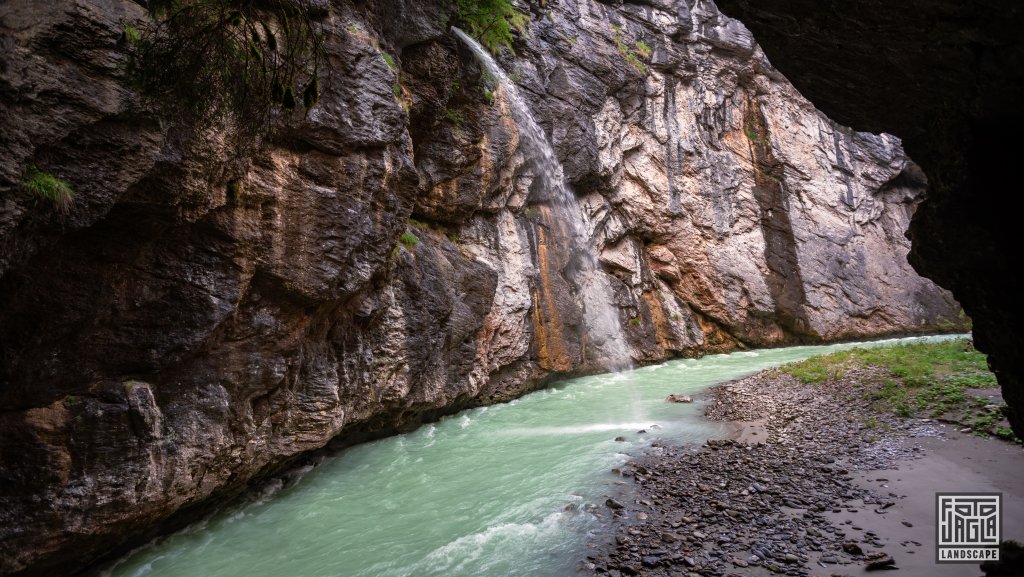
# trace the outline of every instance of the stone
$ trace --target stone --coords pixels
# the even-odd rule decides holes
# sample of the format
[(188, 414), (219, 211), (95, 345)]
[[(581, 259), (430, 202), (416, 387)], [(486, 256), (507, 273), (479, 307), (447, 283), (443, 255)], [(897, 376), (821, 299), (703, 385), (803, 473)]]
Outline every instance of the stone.
[(891, 556), (883, 554), (882, 556), (871, 560), (865, 565), (865, 571), (874, 571), (891, 569), (895, 568), (895, 561)]
[(672, 394), (665, 398), (666, 402), (675, 403), (693, 403), (693, 398), (687, 395), (682, 395)]
[(613, 498), (609, 498), (605, 501), (605, 505), (609, 508), (615, 510), (623, 509), (624, 505)]
[(641, 560), (642, 565), (650, 568), (657, 567), (661, 562), (661, 558), (657, 556), (644, 556)]
[(850, 542), (842, 543), (842, 549), (847, 553), (853, 555), (862, 555), (863, 551), (861, 547), (855, 543)]

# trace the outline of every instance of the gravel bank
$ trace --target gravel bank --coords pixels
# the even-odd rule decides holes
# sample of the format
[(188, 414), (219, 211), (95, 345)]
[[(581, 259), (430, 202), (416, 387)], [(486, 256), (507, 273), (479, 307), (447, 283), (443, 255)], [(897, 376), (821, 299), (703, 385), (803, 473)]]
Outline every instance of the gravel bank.
[[(887, 490), (884, 476), (871, 477), (874, 489), (857, 482), (857, 472), (893, 469), (897, 463), (920, 458), (924, 452), (918, 444), (926, 438), (940, 437), (942, 427), (932, 421), (881, 415), (859, 407), (862, 401), (848, 381), (806, 385), (779, 371), (770, 371), (714, 388), (706, 402), (706, 414), (710, 419), (737, 422), (737, 434), (731, 439), (712, 441), (698, 449), (659, 447), (632, 462), (618, 473), (632, 480), (635, 491), (619, 501), (612, 499), (607, 503), (615, 518), (613, 539), (598, 546), (584, 564), (584, 573), (596, 575), (701, 576), (742, 575), (843, 575), (894, 567), (901, 556), (929, 557), (934, 553), (912, 539), (894, 541), (862, 522), (843, 520), (844, 515), (862, 519), (865, 512), (884, 517), (903, 497)], [(866, 376), (866, 370), (847, 375), (847, 380)]]

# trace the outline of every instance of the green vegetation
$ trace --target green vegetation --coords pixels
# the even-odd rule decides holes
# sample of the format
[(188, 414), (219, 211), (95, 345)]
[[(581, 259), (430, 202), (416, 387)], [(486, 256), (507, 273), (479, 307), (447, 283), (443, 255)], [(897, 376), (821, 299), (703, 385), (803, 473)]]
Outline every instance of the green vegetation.
[(878, 348), (859, 348), (818, 357), (781, 367), (780, 370), (807, 384), (813, 384), (848, 379), (859, 386), (861, 395), (873, 409), (903, 417), (935, 417), (961, 423), (980, 433), (987, 433), (1006, 438), (1009, 429), (1001, 425), (1003, 406), (990, 404), (986, 399), (970, 394), (969, 389), (993, 389), (998, 386), (995, 376), (988, 368), (985, 355), (976, 351), (968, 340), (957, 339), (935, 343), (920, 343)]
[(755, 143), (759, 142), (759, 137), (755, 131), (750, 128), (744, 128), (744, 134), (751, 142)]
[(523, 214), (528, 220), (535, 221), (540, 215), (540, 210), (536, 207), (527, 207), (523, 212)]
[(1001, 426), (997, 426), (995, 429), (993, 434), (998, 437), (1008, 440), (1012, 440), (1016, 438), (1012, 430), (1007, 427)]
[(642, 320), (638, 317), (634, 317), (629, 320), (631, 326), (640, 326)]
[(70, 210), (74, 200), (74, 193), (69, 183), (48, 173), (38, 170), (35, 165), (30, 165), (26, 170), (22, 185), (27, 192), (51, 202), (56, 210), (63, 214), (67, 214)]
[(781, 369), (805, 383), (815, 383), (830, 379), (841, 378), (848, 369), (869, 365), (885, 369), (894, 377), (901, 379), (908, 387), (921, 387), (947, 383), (980, 388), (996, 386), (995, 376), (988, 369), (985, 355), (976, 351), (966, 340), (959, 339), (933, 343), (921, 343), (875, 348), (858, 348), (813, 358), (786, 366)]
[[(625, 42), (621, 28), (613, 23), (612, 28), (614, 32), (614, 41), (617, 49), (624, 58), (626, 62), (635, 68), (640, 72), (646, 74), (647, 70), (646, 66), (637, 55)], [(637, 42), (637, 48), (643, 43)], [(642, 44), (650, 51), (646, 44)]]
[(420, 242), (418, 238), (413, 234), (409, 232), (404, 232), (399, 238), (400, 243), (411, 250), (414, 247)]
[(644, 59), (649, 59), (653, 52), (650, 46), (643, 41), (639, 40), (635, 42), (636, 52)]
[(464, 125), (465, 121), (461, 111), (455, 109), (449, 108), (445, 108), (445, 114), (446, 118), (451, 122), (460, 127)]
[(962, 308), (959, 311), (955, 320), (946, 318), (938, 321), (936, 325), (939, 330), (948, 332), (961, 331), (971, 331), (973, 324)]
[(275, 119), (283, 118), (301, 105), (308, 111), (320, 97), (319, 75), (325, 60), (322, 34), (310, 15), (311, 0), (150, 0), (147, 5), (152, 21), (139, 29), (124, 25), (123, 29), (131, 57), (129, 76), (149, 100), (170, 116), (202, 125), (229, 120), (237, 130), (238, 144), (257, 145), (270, 130)]
[(458, 0), (458, 9), (457, 18), (459, 23), (463, 24), (469, 34), (477, 39), (486, 49), (495, 54), (500, 52), (503, 48), (512, 49), (513, 31), (525, 32), (529, 20), (527, 16), (519, 11), (509, 0)]
[(403, 92), (402, 88), (400, 84), (396, 82), (392, 86), (392, 90), (395, 96), (399, 98), (402, 96)]
[(388, 53), (382, 51), (381, 54), (383, 59), (388, 66), (392, 71), (398, 71), (398, 66), (394, 58)]
[(126, 23), (122, 24), (123, 37), (124, 41), (130, 45), (137, 45), (141, 40), (141, 34), (138, 29)]
[(482, 92), (484, 99), (488, 105), (492, 105), (495, 99), (494, 92), (487, 87), (483, 87)]

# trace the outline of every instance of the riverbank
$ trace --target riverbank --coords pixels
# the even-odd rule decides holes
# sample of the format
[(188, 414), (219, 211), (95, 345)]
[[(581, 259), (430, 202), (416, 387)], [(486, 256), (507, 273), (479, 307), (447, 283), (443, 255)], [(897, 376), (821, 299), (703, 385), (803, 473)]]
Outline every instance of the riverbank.
[[(829, 362), (827, 358), (797, 368), (776, 369), (715, 387), (703, 401), (708, 419), (733, 422), (736, 433), (729, 439), (710, 442), (699, 449), (656, 447), (648, 454), (635, 459), (621, 472), (632, 479), (635, 493), (617, 509), (613, 540), (596, 550), (583, 565), (588, 574), (664, 576), (689, 575), (861, 575), (873, 570), (897, 567), (907, 575), (981, 575), (977, 567), (935, 564), (935, 491), (1003, 492), (1003, 539), (1024, 539), (1024, 491), (1017, 480), (1024, 476), (1024, 452), (1019, 445), (990, 436), (977, 436), (966, 426), (943, 423), (931, 418), (907, 417), (902, 404), (899, 411), (880, 410), (893, 393), (890, 366), (843, 361), (842, 370), (823, 370), (821, 379), (807, 376)], [(942, 413), (965, 415), (958, 405)], [(924, 401), (914, 408), (930, 408)]]

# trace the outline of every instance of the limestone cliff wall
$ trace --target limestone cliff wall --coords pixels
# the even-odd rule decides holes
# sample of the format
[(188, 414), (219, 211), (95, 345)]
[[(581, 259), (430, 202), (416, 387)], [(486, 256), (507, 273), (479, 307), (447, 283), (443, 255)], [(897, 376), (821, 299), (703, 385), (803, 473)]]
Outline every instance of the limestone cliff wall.
[[(0, 574), (67, 574), (163, 520), (196, 512), (312, 450), (410, 426), (441, 413), (515, 397), (560, 374), (600, 369), (591, 355), (569, 259), (499, 88), (489, 99), (490, 80), (446, 28), (447, 2), (325, 2), (317, 14), (325, 29), (332, 75), (316, 108), (250, 158), (237, 159), (219, 127), (186, 127), (153, 115), (125, 83), (121, 23), (144, 19), (140, 6), (121, 0), (58, 1), (46, 12), (28, 0), (10, 0), (0, 7), (0, 431)], [(530, 6), (530, 30), (501, 61), (523, 89), (552, 141), (586, 213), (636, 362), (683, 354), (955, 328), (964, 322), (952, 297), (908, 268), (905, 230), (926, 184), (895, 138), (852, 132), (823, 117), (771, 68), (747, 31), (704, 1), (616, 3), (563, 0)], [(67, 216), (18, 186), (29, 163), (70, 181), (78, 196)], [(419, 242), (400, 243), (406, 231)]]

